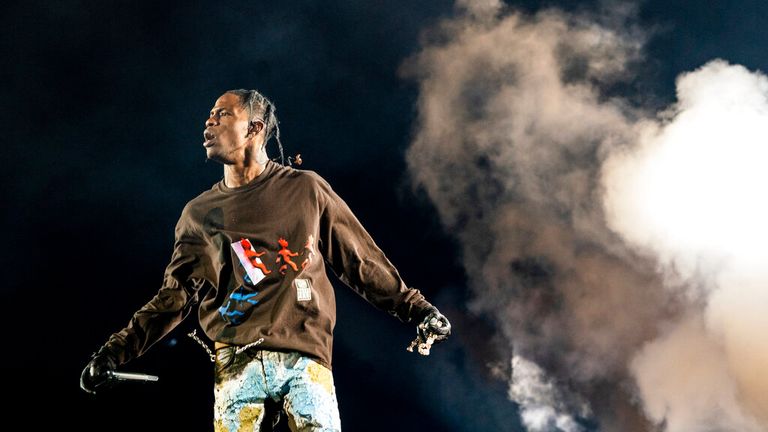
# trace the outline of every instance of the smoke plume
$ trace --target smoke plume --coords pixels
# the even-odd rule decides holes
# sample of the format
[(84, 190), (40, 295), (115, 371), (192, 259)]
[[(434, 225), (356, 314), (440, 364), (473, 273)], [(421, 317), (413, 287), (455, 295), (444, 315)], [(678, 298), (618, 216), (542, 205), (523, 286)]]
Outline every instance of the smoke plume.
[(678, 79), (678, 103), (656, 114), (614, 95), (614, 86), (632, 76), (632, 64), (641, 59), (642, 35), (620, 15), (587, 18), (549, 9), (530, 16), (505, 9), (497, 0), (459, 0), (457, 16), (424, 33), (421, 51), (403, 65), (402, 74), (419, 82), (418, 122), (407, 158), (413, 182), (430, 197), (446, 229), (459, 239), (468, 281), (474, 295), (471, 311), (492, 317), (511, 348), (508, 395), (519, 404), (522, 421), (529, 431), (575, 431), (597, 429), (609, 431), (748, 431), (768, 428), (768, 383), (758, 370), (768, 362), (768, 344), (759, 332), (768, 328), (766, 274), (759, 265), (768, 262), (759, 245), (768, 243), (766, 229), (757, 223), (768, 215), (757, 188), (768, 183), (760, 173), (766, 162), (766, 146), (760, 142), (768, 111), (766, 78), (718, 60)]
[(768, 327), (768, 251), (768, 205), (763, 197), (768, 180), (768, 80), (762, 73), (752, 73), (745, 68), (716, 59), (694, 72), (681, 75), (677, 82), (677, 104), (665, 112), (658, 124), (648, 130), (630, 151), (614, 152), (604, 164), (606, 192), (605, 201), (609, 225), (637, 247), (655, 254), (668, 279), (679, 285), (690, 306), (688, 316), (681, 317), (638, 352), (630, 365), (649, 416), (658, 421), (665, 418), (668, 431), (758, 431), (768, 429), (768, 377), (760, 370), (768, 364), (768, 340), (763, 336)]

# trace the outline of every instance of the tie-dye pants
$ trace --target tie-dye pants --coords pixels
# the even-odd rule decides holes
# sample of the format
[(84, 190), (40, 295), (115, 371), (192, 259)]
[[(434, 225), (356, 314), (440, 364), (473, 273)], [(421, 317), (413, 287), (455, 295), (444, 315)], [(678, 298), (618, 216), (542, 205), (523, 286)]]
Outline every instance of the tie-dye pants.
[(283, 400), (283, 404), (291, 429), (298, 432), (313, 431), (340, 431), (340, 421), (332, 374), (330, 370), (310, 358), (295, 352), (280, 352), (252, 349), (236, 354), (235, 347), (225, 347), (216, 351), (215, 374), (214, 432), (258, 432), (264, 419), (264, 401), (270, 398), (275, 401)]

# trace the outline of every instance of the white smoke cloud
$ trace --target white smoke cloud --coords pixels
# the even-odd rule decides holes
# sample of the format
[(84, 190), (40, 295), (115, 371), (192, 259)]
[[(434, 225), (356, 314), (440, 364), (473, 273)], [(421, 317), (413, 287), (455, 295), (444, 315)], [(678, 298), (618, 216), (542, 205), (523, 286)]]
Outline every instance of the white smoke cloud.
[[(657, 115), (638, 108), (605, 90), (630, 75), (633, 62), (640, 58), (639, 32), (603, 16), (598, 21), (549, 9), (531, 16), (505, 10), (498, 2), (463, 0), (456, 4), (461, 14), (425, 34), (422, 50), (403, 65), (403, 74), (419, 82), (418, 123), (407, 157), (413, 183), (424, 190), (433, 202), (444, 226), (458, 238), (473, 298), (471, 311), (493, 317), (513, 351), (509, 396), (519, 404), (523, 422), (530, 431), (578, 431), (591, 421), (605, 431), (667, 431), (766, 430), (768, 386), (758, 373), (768, 350), (759, 335), (766, 326), (766, 278), (759, 272), (766, 261), (758, 246), (766, 243), (766, 207), (754, 204), (765, 181), (760, 167), (767, 165), (763, 130), (767, 111), (765, 77), (718, 60), (678, 80), (678, 104)], [(688, 381), (684, 377), (701, 354), (708, 356)]]
[[(521, 405), (521, 420), (530, 432), (546, 432), (556, 430), (561, 430), (565, 432), (580, 432), (584, 430), (568, 412), (567, 408), (562, 402), (563, 397), (557, 386), (538, 365), (520, 356), (512, 356), (512, 374), (509, 392), (510, 398)], [(581, 416), (586, 417), (589, 413), (589, 408), (582, 403)]]
[(665, 424), (665, 430), (672, 432), (695, 431), (721, 431), (746, 432), (763, 430), (745, 414), (739, 403), (738, 389), (729, 372), (729, 367), (723, 348), (708, 333), (700, 316), (685, 317), (662, 337), (646, 345), (632, 362), (632, 370), (637, 379), (646, 412), (652, 418)]
[(645, 135), (632, 152), (615, 154), (607, 163), (608, 205), (611, 225), (634, 243), (650, 247), (667, 259), (676, 259), (687, 274), (697, 264), (690, 259), (706, 258), (754, 264), (758, 267), (766, 263), (764, 249), (768, 239), (768, 201), (759, 198), (768, 184), (768, 172), (765, 165), (768, 158), (768, 111), (768, 81), (764, 75), (721, 61), (713, 61), (697, 71), (682, 75), (677, 82), (677, 103), (668, 114), (669, 118), (653, 131)]
[[(631, 151), (612, 154), (605, 165), (606, 203), (609, 224), (629, 241), (641, 248), (652, 251), (676, 278), (689, 281), (685, 286), (701, 317), (694, 326), (687, 317), (646, 347), (632, 363), (648, 414), (657, 421), (666, 420), (669, 432), (707, 430), (757, 431), (768, 429), (768, 376), (760, 371), (768, 362), (768, 340), (763, 336), (768, 327), (768, 249), (768, 204), (763, 197), (768, 177), (768, 78), (743, 67), (716, 60), (695, 71), (680, 76), (677, 83), (678, 103), (666, 113), (665, 120), (651, 133), (645, 135)], [(750, 415), (762, 419), (761, 426)]]

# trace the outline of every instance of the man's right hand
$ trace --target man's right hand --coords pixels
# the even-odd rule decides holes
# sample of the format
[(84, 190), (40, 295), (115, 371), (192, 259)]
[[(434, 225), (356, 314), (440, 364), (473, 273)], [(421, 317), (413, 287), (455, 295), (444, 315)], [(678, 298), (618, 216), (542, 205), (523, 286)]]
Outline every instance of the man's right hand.
[(107, 387), (109, 383), (109, 374), (117, 368), (117, 361), (113, 354), (103, 346), (98, 352), (94, 354), (89, 362), (81, 373), (80, 386), (83, 390), (91, 394), (96, 394), (96, 391)]

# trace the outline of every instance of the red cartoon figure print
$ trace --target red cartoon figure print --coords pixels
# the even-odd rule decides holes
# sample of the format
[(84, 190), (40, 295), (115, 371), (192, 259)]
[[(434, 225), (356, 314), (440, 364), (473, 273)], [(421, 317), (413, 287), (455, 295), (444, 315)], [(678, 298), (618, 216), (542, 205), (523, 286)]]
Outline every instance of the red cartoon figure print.
[(281, 248), (278, 252), (278, 256), (275, 263), (280, 263), (282, 258), (283, 264), (279, 268), (279, 272), (284, 275), (289, 265), (294, 271), (298, 271), (297, 265), (290, 258), (300, 255), (296, 252), (292, 252), (288, 247), (289, 244), (288, 241), (281, 237), (278, 242)]
[(270, 274), (271, 272), (266, 266), (258, 257), (260, 257), (266, 253), (266, 251), (259, 252), (257, 253), (253, 248), (249, 240), (243, 237), (240, 242), (243, 248), (244, 253), (246, 257), (253, 266), (261, 270), (264, 275)]

